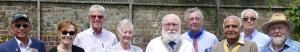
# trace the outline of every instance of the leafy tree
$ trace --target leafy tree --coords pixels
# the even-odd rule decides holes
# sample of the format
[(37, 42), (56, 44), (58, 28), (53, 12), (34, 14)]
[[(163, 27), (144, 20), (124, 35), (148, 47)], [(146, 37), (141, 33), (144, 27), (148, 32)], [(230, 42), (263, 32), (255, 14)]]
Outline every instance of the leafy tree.
[(300, 0), (294, 0), (294, 2), (290, 4), (290, 5), (287, 10), (284, 11), (286, 16), (287, 16), (289, 21), (293, 22), (295, 25), (295, 27), (293, 33), (292, 32), (291, 37), (292, 39), (300, 41)]

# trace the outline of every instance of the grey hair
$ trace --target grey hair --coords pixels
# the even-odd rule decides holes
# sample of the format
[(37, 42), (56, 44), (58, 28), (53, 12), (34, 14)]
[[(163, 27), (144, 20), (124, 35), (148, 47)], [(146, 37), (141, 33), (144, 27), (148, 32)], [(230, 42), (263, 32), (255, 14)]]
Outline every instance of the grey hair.
[(178, 15), (174, 14), (168, 14), (164, 16), (163, 15), (162, 21), (162, 25), (164, 23), (167, 17), (172, 16), (177, 16), (173, 18), (176, 18), (179, 22), (180, 25), (181, 23), (181, 21)]
[(134, 30), (134, 26), (133, 26), (132, 22), (127, 19), (123, 19), (125, 20), (120, 21), (117, 27), (117, 31), (120, 32), (121, 32), (122, 28), (124, 28), (126, 25), (128, 29), (128, 26), (130, 29), (131, 27), (133, 31)]
[(225, 28), (224, 24), (226, 23), (224, 22), (230, 19), (233, 19), (238, 20), (239, 23), (238, 28), (241, 28), (242, 27), (242, 23), (240, 18), (234, 15), (229, 15), (231, 16), (226, 17), (223, 22), (223, 28)]
[(100, 10), (96, 12), (101, 12), (104, 16), (105, 12), (105, 8), (103, 6), (99, 5), (92, 5), (89, 9), (89, 14), (87, 15), (91, 15), (91, 12), (95, 10)]
[(200, 24), (202, 25), (204, 21), (203, 22), (204, 18), (204, 17), (201, 10), (196, 7), (194, 8), (189, 8), (185, 11), (184, 16), (184, 20), (188, 21), (189, 15), (194, 12), (199, 11), (200, 19), (202, 23)]
[[(93, 5), (89, 8), (89, 12), (88, 15), (91, 15), (94, 10), (97, 10), (95, 11), (100, 12), (105, 16), (105, 12), (106, 14), (105, 9), (103, 6), (99, 5)], [(90, 28), (92, 28), (92, 24), (93, 23), (89, 22), (90, 24)], [(100, 11), (97, 11), (98, 10)]]
[(246, 9), (242, 11), (241, 14), (241, 18), (243, 18), (244, 14), (245, 13), (251, 11), (253, 11), (256, 15), (255, 16), (258, 20), (259, 16), (258, 18), (258, 12), (253, 9)]

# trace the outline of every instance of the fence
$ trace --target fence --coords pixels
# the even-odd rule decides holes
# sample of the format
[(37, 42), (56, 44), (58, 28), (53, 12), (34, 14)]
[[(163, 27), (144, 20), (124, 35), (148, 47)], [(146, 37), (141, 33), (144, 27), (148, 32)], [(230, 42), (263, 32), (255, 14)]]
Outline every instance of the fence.
[[(160, 31), (159, 26), (161, 18), (164, 14), (171, 13), (175, 13), (182, 17), (184, 11), (188, 8), (193, 7), (197, 7), (201, 8), (204, 12), (205, 20), (205, 29), (215, 34), (220, 40), (225, 36), (221, 35), (222, 33), (222, 19), (229, 15), (238, 15), (242, 9), (249, 8), (253, 8), (257, 10), (260, 14), (261, 18), (259, 23), (261, 24), (266, 21), (272, 12), (281, 11), (286, 7), (292, 6), (292, 0), (0, 0), (0, 15), (1, 19), (0, 24), (0, 35), (2, 35), (2, 39), (5, 35), (9, 34), (9, 24), (9, 18), (14, 12), (21, 11), (29, 13), (32, 18), (33, 23), (35, 28), (34, 28), (32, 37), (46, 41), (47, 49), (51, 48), (59, 43), (57, 37), (55, 36), (56, 32), (56, 23), (61, 20), (70, 17), (74, 18), (79, 24), (81, 30), (87, 29), (89, 26), (87, 21), (84, 17), (87, 12), (86, 11), (89, 7), (91, 5), (95, 4), (99, 4), (103, 5), (107, 8), (109, 12), (108, 17), (112, 17), (107, 19), (107, 23), (105, 27), (111, 31), (115, 31), (116, 24), (122, 19), (127, 18), (132, 20), (136, 29), (137, 35), (134, 35), (133, 40), (133, 44), (137, 45), (145, 49), (145, 47), (150, 40), (159, 35)], [(187, 30), (184, 27), (183, 32)], [(181, 25), (185, 27), (185, 24)]]

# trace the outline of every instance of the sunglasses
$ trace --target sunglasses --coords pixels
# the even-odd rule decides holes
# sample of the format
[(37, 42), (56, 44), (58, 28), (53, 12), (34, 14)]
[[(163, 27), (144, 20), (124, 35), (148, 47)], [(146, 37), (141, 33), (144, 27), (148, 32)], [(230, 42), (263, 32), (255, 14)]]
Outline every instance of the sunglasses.
[(20, 29), (21, 27), (26, 28), (30, 27), (29, 26), (28, 24), (17, 24), (14, 26)]
[(74, 31), (61, 31), (63, 35), (67, 35), (68, 34), (72, 36), (75, 35), (76, 32)]
[(91, 15), (88, 17), (91, 17), (93, 19), (99, 18), (97, 19), (103, 19), (104, 16), (98, 15)]
[(249, 18), (243, 18), (243, 21), (248, 21), (250, 18), (250, 21), (255, 21), (257, 19), (255, 17), (251, 17)]

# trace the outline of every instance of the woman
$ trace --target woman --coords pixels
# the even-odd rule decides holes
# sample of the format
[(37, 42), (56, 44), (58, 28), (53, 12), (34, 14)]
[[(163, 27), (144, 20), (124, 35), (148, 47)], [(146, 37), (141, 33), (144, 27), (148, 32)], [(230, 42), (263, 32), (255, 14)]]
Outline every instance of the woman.
[(70, 20), (65, 20), (63, 21), (62, 22), (58, 24), (58, 35), (60, 42), (61, 43), (57, 46), (51, 49), (49, 52), (83, 52), (85, 51), (81, 48), (77, 46), (71, 44), (73, 44), (73, 41), (75, 37), (78, 30), (76, 27), (76, 24)]
[(134, 29), (133, 25), (129, 20), (125, 19), (123, 20), (118, 24), (117, 28), (119, 43), (113, 47), (107, 50), (106, 52), (142, 52), (142, 49), (136, 46), (131, 44), (131, 42), (132, 36), (134, 32), (133, 33)]

